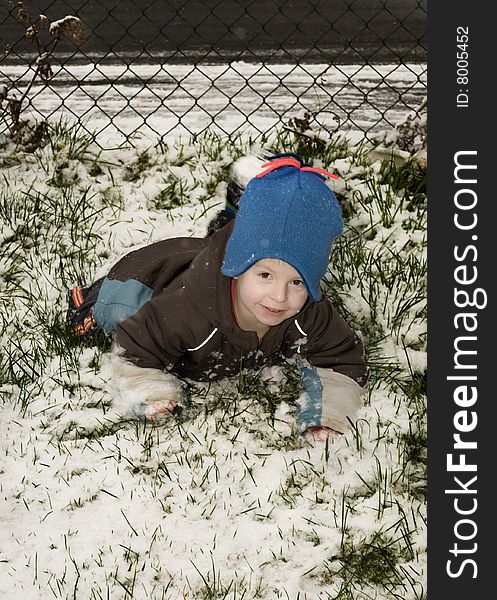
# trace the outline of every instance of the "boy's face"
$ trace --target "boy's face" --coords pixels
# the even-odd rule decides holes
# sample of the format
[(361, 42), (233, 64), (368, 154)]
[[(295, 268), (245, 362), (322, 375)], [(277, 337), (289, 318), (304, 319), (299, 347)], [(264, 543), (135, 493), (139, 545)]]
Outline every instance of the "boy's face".
[(264, 259), (259, 261), (238, 277), (236, 300), (234, 308), (236, 317), (239, 325), (243, 330), (256, 331), (263, 334), (272, 326), (278, 325), (284, 320), (297, 314), (304, 305), (308, 296), (303, 280), (295, 269), (287, 263), (276, 259)]

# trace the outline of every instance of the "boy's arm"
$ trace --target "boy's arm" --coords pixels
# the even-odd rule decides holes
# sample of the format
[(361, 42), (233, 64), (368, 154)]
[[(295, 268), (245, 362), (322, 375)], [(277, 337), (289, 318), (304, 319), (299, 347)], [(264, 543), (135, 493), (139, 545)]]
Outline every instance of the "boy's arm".
[(309, 362), (313, 366), (326, 369), (331, 369), (352, 379), (362, 386), (366, 384), (368, 372), (364, 356), (364, 350), (362, 341), (357, 334), (337, 311), (330, 300), (326, 299), (311, 306), (302, 318), (298, 318), (299, 323), (306, 336), (305, 342), (301, 347), (301, 357)]
[(114, 343), (111, 353), (111, 370), (113, 382), (119, 398), (124, 405), (125, 411), (146, 420), (156, 420), (160, 414), (176, 414), (185, 408), (186, 404), (181, 383), (175, 376), (163, 370), (152, 368), (140, 367), (125, 358), (123, 348)]
[(299, 419), (300, 430), (307, 439), (324, 439), (333, 432), (344, 433), (356, 419), (367, 378), (367, 371), (362, 342), (356, 333), (341, 316), (328, 299), (315, 305), (303, 325), (308, 327), (307, 343), (303, 345), (301, 355), (304, 360), (301, 364), (302, 382), (302, 393), (299, 399), (300, 410)]
[(361, 405), (361, 399), (364, 389), (352, 379), (333, 370), (313, 367), (302, 362), (301, 366), (302, 380), (302, 391), (298, 401), (299, 405), (299, 426), (301, 433), (305, 435), (310, 429), (313, 437), (319, 436), (323, 433), (321, 429), (329, 430), (340, 433), (346, 432), (350, 427), (350, 423), (355, 421), (357, 413)]
[(113, 348), (111, 354), (111, 366), (112, 376), (118, 396), (123, 403), (126, 411), (149, 420), (155, 420), (158, 415), (179, 412), (186, 404), (181, 383), (170, 371), (181, 357), (189, 340), (184, 339), (189, 330), (177, 309), (177, 303), (170, 296), (166, 303), (159, 295), (145, 304), (139, 311), (118, 325), (115, 332)]

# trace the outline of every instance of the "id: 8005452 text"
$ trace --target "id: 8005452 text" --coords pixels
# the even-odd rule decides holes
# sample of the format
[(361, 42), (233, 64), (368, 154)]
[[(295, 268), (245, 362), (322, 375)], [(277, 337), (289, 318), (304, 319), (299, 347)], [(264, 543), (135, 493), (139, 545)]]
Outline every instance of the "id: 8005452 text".
[(457, 108), (467, 108), (469, 105), (469, 84), (470, 80), (469, 75), (469, 26), (458, 26), (456, 30), (457, 49), (456, 52), (456, 77), (457, 89), (456, 102)]

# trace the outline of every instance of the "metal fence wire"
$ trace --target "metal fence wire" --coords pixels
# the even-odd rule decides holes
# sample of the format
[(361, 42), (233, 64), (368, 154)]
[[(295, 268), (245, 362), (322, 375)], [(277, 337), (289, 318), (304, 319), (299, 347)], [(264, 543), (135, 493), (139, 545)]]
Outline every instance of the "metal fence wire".
[(328, 130), (354, 129), (367, 136), (380, 129), (388, 129), (409, 112), (416, 111), (426, 96), (426, 0), (26, 0), (22, 3), (0, 0), (0, 55), (6, 50), (0, 64), (0, 84), (23, 96), (40, 59), (17, 13), (23, 3), (33, 19), (42, 13), (52, 24), (70, 14), (80, 18), (87, 31), (84, 41), (78, 45), (64, 38), (57, 47), (52, 62), (53, 76), (46, 81), (36, 80), (26, 96), (27, 109), (36, 119), (66, 114), (98, 134), (96, 139), (120, 135), (129, 140), (137, 136), (160, 136), (201, 133), (211, 128), (230, 137), (249, 130), (253, 139), (268, 134), (275, 126), (290, 123)]

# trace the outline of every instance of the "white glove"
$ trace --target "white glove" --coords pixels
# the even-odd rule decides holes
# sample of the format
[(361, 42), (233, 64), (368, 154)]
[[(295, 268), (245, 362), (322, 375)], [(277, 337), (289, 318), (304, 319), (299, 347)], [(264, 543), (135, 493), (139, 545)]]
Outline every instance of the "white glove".
[(155, 421), (161, 417), (176, 414), (186, 407), (185, 397), (180, 381), (172, 375), (159, 369), (138, 367), (123, 357), (123, 350), (116, 343), (111, 350), (111, 368), (114, 385), (117, 389), (118, 394), (126, 409), (135, 416), (146, 421)]
[(347, 376), (329, 369), (317, 368), (317, 372), (321, 380), (323, 388), (322, 394), (323, 394), (322, 416), (321, 425), (342, 433), (350, 428), (349, 418), (353, 423), (356, 419), (357, 413), (362, 404), (361, 397), (364, 393), (364, 389), (352, 379)]

